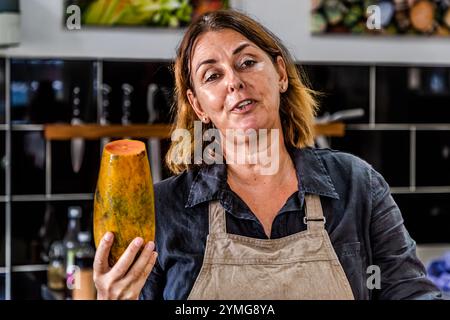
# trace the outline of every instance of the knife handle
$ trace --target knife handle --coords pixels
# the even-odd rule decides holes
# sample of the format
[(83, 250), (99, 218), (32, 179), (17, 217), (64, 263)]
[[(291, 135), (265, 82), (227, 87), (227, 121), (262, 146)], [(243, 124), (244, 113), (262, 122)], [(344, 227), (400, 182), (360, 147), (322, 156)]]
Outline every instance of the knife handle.
[(157, 93), (159, 89), (157, 85), (153, 83), (152, 83), (148, 86), (147, 93), (147, 103), (148, 119), (148, 123), (154, 123), (158, 118), (157, 110), (155, 106), (155, 102), (156, 94)]
[(122, 93), (123, 91), (122, 100), (122, 124), (127, 125), (131, 123), (130, 117), (131, 115), (131, 93), (134, 91), (133, 86), (125, 82), (122, 86)]
[(109, 110), (110, 104), (109, 95), (112, 91), (110, 86), (106, 84), (104, 84), (103, 83), (101, 92), (102, 94), (102, 103), (100, 117), (100, 124), (103, 125), (109, 124)]
[(75, 118), (80, 118), (81, 113), (80, 106), (80, 88), (77, 86), (75, 86), (72, 91), (72, 117)]

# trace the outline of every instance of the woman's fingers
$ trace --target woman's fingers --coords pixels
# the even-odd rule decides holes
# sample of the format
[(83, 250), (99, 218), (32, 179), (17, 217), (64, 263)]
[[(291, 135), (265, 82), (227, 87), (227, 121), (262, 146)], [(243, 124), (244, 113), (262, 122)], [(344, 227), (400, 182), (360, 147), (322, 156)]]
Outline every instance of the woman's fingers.
[(135, 282), (143, 279), (147, 279), (148, 276), (152, 269), (156, 259), (156, 252), (154, 252), (155, 246), (153, 241), (147, 243), (144, 249), (139, 257), (126, 276), (126, 280)]
[(134, 300), (139, 298), (139, 295), (144, 285), (156, 262), (157, 256), (158, 256), (157, 252), (153, 251), (155, 247), (153, 242), (148, 242), (138, 259), (132, 267), (128, 273), (121, 281), (121, 282), (125, 289), (125, 294), (124, 298)]
[(107, 273), (110, 269), (109, 262), (108, 264), (108, 259), (114, 236), (112, 232), (107, 232), (103, 237), (96, 251), (93, 267), (94, 267), (94, 276), (98, 276)]
[(142, 246), (144, 241), (141, 237), (136, 238), (130, 243), (125, 251), (114, 266), (111, 268), (110, 275), (113, 280), (121, 279), (126, 275), (137, 254)]
[(146, 244), (139, 257), (131, 268), (130, 268), (143, 244), (144, 240), (139, 237), (134, 239), (130, 244), (114, 266), (110, 267), (108, 263), (108, 259), (111, 247), (113, 243), (113, 234), (109, 232), (105, 234), (98, 246), (94, 262), (94, 281), (96, 285), (98, 299), (137, 299), (142, 288), (156, 261), (157, 255), (154, 251), (155, 247), (154, 242), (150, 242)]
[(139, 294), (142, 289), (154, 266), (156, 262), (158, 255), (156, 251), (154, 251), (151, 256), (150, 258), (150, 262), (145, 265), (144, 271), (142, 274), (141, 278), (137, 281), (137, 285), (139, 289)]

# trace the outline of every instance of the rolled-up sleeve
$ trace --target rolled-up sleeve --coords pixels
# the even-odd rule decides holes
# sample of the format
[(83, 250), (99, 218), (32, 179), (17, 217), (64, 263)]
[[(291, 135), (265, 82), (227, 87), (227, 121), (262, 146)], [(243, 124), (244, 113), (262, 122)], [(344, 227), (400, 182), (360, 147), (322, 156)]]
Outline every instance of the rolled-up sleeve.
[(392, 300), (407, 299), (441, 299), (442, 296), (440, 292), (426, 276), (426, 272), (423, 265), (416, 255), (416, 243), (410, 236), (404, 225), (402, 215), (390, 192), (389, 186), (383, 177), (376, 171), (371, 169), (371, 184), (372, 212), (370, 226), (370, 235), (372, 246), (372, 251), (374, 264), (380, 268), (381, 282), (381, 289), (372, 291), (375, 299), (388, 299)]

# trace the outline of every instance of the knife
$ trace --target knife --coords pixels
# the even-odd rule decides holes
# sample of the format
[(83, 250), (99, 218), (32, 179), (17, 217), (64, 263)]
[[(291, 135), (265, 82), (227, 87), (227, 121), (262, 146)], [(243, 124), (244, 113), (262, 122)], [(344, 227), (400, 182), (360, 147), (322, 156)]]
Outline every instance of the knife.
[[(122, 86), (122, 113), (121, 124), (124, 125), (130, 125), (131, 123), (131, 93), (134, 91), (133, 86), (125, 82)], [(130, 137), (124, 137), (124, 139), (130, 139)]]
[[(77, 173), (79, 172), (83, 161), (84, 151), (84, 147), (85, 147), (83, 138), (71, 138), (71, 153), (72, 167), (74, 172)], [(80, 87), (74, 87), (72, 94), (73, 94), (72, 99), (72, 116), (71, 125), (80, 125), (84, 122), (81, 120), (80, 99)]]
[[(347, 109), (336, 112), (332, 114), (327, 113), (324, 115), (315, 119), (316, 124), (324, 124), (351, 119), (360, 117), (364, 116), (365, 111), (361, 108), (354, 109)], [(317, 147), (324, 148), (330, 148), (329, 139), (322, 135), (317, 135), (315, 138), (315, 143)]]
[[(102, 87), (102, 104), (100, 113), (100, 117), (99, 122), (101, 126), (110, 124), (109, 117), (109, 110), (110, 104), (109, 95), (111, 92), (111, 88), (108, 84), (103, 84)], [(101, 147), (100, 152), (102, 153), (103, 150), (105, 145), (110, 141), (110, 137), (103, 137), (101, 140)]]
[[(148, 141), (149, 146), (148, 147), (149, 151), (150, 163), (153, 184), (162, 180), (162, 175), (161, 152), (161, 144), (159, 138), (150, 138)], [(159, 120), (159, 114), (156, 108), (155, 100), (156, 95), (159, 90), (158, 86), (153, 83), (148, 86), (147, 95), (148, 124), (152, 124)]]

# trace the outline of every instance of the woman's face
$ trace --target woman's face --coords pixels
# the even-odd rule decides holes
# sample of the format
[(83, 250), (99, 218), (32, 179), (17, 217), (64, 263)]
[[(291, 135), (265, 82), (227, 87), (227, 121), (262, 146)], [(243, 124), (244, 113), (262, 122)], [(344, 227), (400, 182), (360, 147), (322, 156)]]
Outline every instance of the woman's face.
[(269, 55), (241, 34), (231, 29), (224, 30), (206, 32), (199, 37), (194, 45), (191, 63), (191, 73), (193, 89), (187, 91), (188, 98), (192, 107), (201, 120), (206, 116), (222, 133), (226, 129), (257, 129), (264, 128), (271, 129), (276, 128), (281, 129), (279, 113), (280, 99), (280, 92), (287, 91), (287, 74), (283, 59), (279, 56), (274, 64)]

